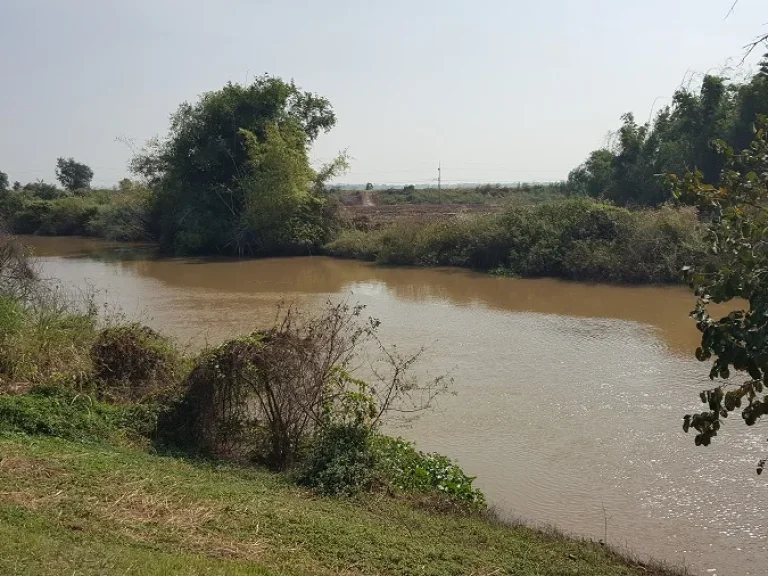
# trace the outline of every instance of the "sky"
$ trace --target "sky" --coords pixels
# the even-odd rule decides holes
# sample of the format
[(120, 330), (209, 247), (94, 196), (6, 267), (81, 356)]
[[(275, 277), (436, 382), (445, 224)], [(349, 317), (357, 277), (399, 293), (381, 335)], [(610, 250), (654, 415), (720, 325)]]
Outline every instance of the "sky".
[(729, 17), (732, 0), (323, 0), (130, 0), (0, 0), (0, 167), (12, 181), (53, 180), (56, 157), (71, 157), (94, 168), (94, 186), (110, 186), (127, 175), (131, 149), (167, 132), (169, 115), (184, 101), (195, 101), (200, 94), (265, 73), (295, 80), (299, 87), (329, 97), (339, 120), (335, 129), (317, 140), (311, 156), (318, 165), (346, 149), (352, 169), (337, 182), (360, 183), (426, 184), (436, 180), (438, 163), (442, 164), (444, 182), (550, 181), (563, 179), (591, 150), (604, 145), (625, 112), (633, 111), (640, 122), (648, 119), (683, 83), (695, 88), (703, 73), (724, 72), (734, 78), (749, 72), (759, 53), (740, 66), (744, 44), (768, 30), (766, 0), (741, 0)]

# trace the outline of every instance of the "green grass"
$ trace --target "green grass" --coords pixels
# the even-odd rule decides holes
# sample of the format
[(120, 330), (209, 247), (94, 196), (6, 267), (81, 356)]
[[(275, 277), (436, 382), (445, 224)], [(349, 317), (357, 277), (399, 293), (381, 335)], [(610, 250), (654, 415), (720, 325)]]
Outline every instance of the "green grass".
[(276, 574), (521, 575), (606, 575), (663, 574), (650, 568), (634, 567), (601, 547), (521, 527), (504, 526), (481, 517), (441, 514), (423, 509), (416, 503), (382, 496), (353, 499), (320, 498), (294, 486), (287, 478), (259, 470), (182, 460), (96, 444), (79, 444), (59, 439), (6, 435), (0, 439), (0, 574), (70, 574), (83, 575), (136, 574)]

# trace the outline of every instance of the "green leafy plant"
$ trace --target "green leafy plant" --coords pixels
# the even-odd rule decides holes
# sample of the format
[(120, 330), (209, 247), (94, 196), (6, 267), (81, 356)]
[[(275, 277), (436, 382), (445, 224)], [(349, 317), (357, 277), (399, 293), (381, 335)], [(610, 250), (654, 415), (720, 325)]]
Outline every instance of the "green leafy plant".
[(370, 438), (372, 450), (375, 455), (376, 476), (377, 480), (398, 491), (417, 493), (434, 493), (462, 503), (471, 509), (480, 510), (485, 509), (486, 503), (483, 493), (473, 486), (474, 478), (466, 475), (460, 467), (448, 457), (435, 453), (424, 453), (417, 450), (413, 444), (400, 438), (394, 438), (383, 435), (377, 435)]
[[(702, 172), (689, 172), (681, 179), (671, 176), (675, 196), (682, 202), (696, 205), (709, 221), (707, 238), (712, 253), (717, 255), (721, 263), (714, 271), (691, 266), (686, 269), (688, 280), (697, 298), (693, 317), (703, 338), (695, 356), (701, 361), (713, 361), (709, 375), (712, 380), (721, 379), (723, 383), (701, 393), (701, 400), (708, 407), (704, 412), (685, 415), (683, 426), (685, 431), (696, 430), (695, 444), (708, 446), (721, 428), (724, 419), (738, 410), (745, 424), (752, 427), (768, 412), (768, 119), (762, 116), (757, 119), (754, 141), (739, 154), (721, 141), (714, 145), (724, 158), (725, 165), (719, 186), (704, 184)], [(747, 308), (733, 311), (719, 319), (711, 315), (710, 304), (746, 302)], [(767, 462), (763, 459), (759, 462), (757, 470), (761, 474)], [(742, 377), (741, 382), (731, 383), (731, 377)]]

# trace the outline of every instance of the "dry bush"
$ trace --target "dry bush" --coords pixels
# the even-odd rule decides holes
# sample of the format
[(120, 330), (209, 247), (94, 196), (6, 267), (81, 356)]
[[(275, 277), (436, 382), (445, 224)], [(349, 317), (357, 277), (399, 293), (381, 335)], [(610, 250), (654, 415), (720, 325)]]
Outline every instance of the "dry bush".
[(18, 299), (27, 297), (36, 283), (37, 277), (29, 261), (26, 249), (12, 236), (7, 232), (4, 224), (0, 223), (0, 296), (8, 298)]
[(231, 459), (254, 459), (265, 463), (274, 469), (281, 470), (293, 465), (308, 442), (317, 432), (332, 423), (349, 422), (375, 427), (385, 413), (397, 410), (413, 412), (425, 409), (446, 384), (440, 378), (422, 387), (408, 376), (408, 370), (422, 352), (404, 359), (381, 346), (387, 370), (379, 366), (373, 372), (376, 380), (373, 385), (354, 378), (349, 374), (355, 359), (360, 359), (366, 342), (380, 343), (376, 336), (379, 321), (362, 318), (363, 307), (331, 303), (317, 316), (306, 316), (293, 307), (282, 308), (273, 329), (230, 341), (201, 355), (186, 382), (186, 395), (163, 427), (171, 432), (170, 440), (211, 455)]
[(172, 390), (177, 380), (180, 362), (178, 354), (169, 340), (150, 328), (139, 324), (130, 324), (122, 326), (110, 327), (100, 332), (90, 351), (93, 368), (94, 381), (101, 397), (110, 400), (139, 402), (151, 395)]

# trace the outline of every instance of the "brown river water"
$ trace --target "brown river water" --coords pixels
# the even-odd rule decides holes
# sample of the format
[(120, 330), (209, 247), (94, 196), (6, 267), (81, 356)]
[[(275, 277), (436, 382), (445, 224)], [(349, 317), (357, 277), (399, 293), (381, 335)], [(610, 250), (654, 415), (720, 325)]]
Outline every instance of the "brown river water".
[(674, 287), (623, 287), (538, 280), (498, 278), (462, 270), (391, 268), (321, 257), (255, 260), (155, 259), (149, 249), (74, 238), (23, 238), (34, 249), (43, 276), (60, 281), (64, 286), (94, 291), (101, 300), (194, 348), (267, 325), (275, 318), (275, 304), (286, 298), (310, 309), (333, 297), (366, 304), (366, 312), (382, 321), (381, 339), (407, 352), (428, 346), (418, 371), (425, 376), (448, 374), (454, 379), (453, 394), (442, 396), (435, 410), (393, 432), (417, 442), (421, 449), (442, 452), (457, 459), (497, 508), (508, 515), (593, 538), (674, 564), (685, 564), (694, 575), (768, 575), (768, 478), (755, 475), (755, 463), (768, 452), (766, 421), (748, 430), (736, 416), (709, 448), (695, 448), (692, 435), (682, 433), (682, 414), (701, 409), (697, 393), (708, 385), (708, 367), (691, 359), (699, 337), (688, 315), (694, 301), (687, 289)]

